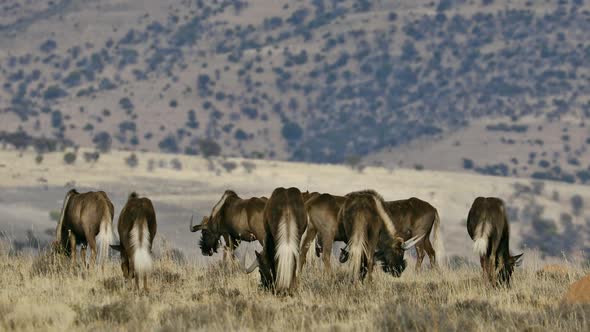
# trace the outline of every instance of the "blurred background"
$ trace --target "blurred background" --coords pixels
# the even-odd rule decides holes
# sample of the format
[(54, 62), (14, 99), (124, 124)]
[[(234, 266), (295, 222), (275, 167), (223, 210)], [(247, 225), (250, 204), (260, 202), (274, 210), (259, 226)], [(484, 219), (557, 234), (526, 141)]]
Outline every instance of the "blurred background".
[(450, 255), (472, 257), (464, 223), (470, 203), (479, 195), (500, 195), (508, 205), (515, 251), (536, 249), (545, 258), (588, 254), (590, 247), (590, 220), (588, 213), (590, 170), (590, 132), (585, 124), (590, 117), (590, 1), (578, 0), (412, 0), (384, 1), (352, 0), (267, 1), (69, 0), (0, 0), (0, 232), (16, 251), (39, 247), (50, 241), (63, 196), (69, 187), (107, 190), (119, 211), (131, 189), (154, 198), (163, 233), (172, 246), (196, 255), (197, 234), (186, 234), (189, 215), (206, 216), (226, 188), (237, 188), (240, 195), (268, 195), (274, 186), (295, 185), (305, 190), (339, 193), (374, 187), (389, 200), (418, 196), (439, 207)]

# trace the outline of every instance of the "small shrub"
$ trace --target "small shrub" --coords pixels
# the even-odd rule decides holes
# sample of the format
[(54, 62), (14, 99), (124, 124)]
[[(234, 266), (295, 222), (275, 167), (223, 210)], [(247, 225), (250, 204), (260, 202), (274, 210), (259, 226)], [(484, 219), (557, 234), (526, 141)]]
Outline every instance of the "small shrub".
[(72, 152), (68, 152), (64, 154), (64, 158), (63, 158), (65, 163), (69, 165), (71, 165), (75, 163), (77, 157), (76, 153)]
[(125, 159), (126, 164), (130, 167), (133, 168), (137, 167), (139, 162), (138, 163), (138, 159), (135, 153), (132, 153), (130, 156)]
[(574, 215), (579, 216), (584, 206), (584, 202), (582, 197), (580, 195), (576, 194), (577, 195), (572, 196), (571, 201), (572, 210)]
[(102, 152), (106, 152), (110, 151), (112, 144), (112, 139), (109, 133), (103, 131), (98, 133), (93, 137), (93, 142), (98, 151)]
[(237, 168), (237, 164), (235, 162), (229, 161), (227, 161), (222, 163), (222, 167), (229, 173), (230, 173), (235, 169)]
[(240, 164), (242, 164), (242, 166), (248, 174), (252, 173), (252, 171), (256, 169), (256, 164), (252, 162), (248, 161), (244, 161)]
[(178, 171), (182, 170), (182, 164), (179, 159), (175, 158), (173, 158), (170, 163), (170, 164), (173, 169)]
[(219, 144), (218, 145), (215, 141), (208, 139), (203, 139), (199, 141), (199, 148), (203, 157), (208, 158), (212, 157), (219, 156), (221, 152), (221, 148)]
[(84, 152), (84, 158), (87, 163), (99, 161), (100, 153), (96, 151), (94, 152)]
[(303, 135), (303, 131), (300, 126), (296, 123), (288, 121), (283, 126), (281, 131), (282, 135), (286, 140), (291, 141), (295, 141), (299, 140), (302, 136)]

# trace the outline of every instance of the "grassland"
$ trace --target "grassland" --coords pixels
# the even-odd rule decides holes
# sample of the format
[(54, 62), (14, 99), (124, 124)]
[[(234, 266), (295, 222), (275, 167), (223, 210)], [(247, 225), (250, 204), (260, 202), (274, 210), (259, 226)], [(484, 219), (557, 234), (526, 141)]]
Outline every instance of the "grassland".
[(71, 269), (61, 261), (44, 254), (28, 256), (10, 256), (5, 252), (0, 252), (0, 330), (40, 330), (47, 331), (80, 330), (180, 331), (193, 330), (256, 330), (261, 331), (320, 330), (457, 331), (544, 331), (587, 331), (590, 327), (590, 306), (572, 306), (559, 303), (568, 285), (589, 271), (576, 263), (566, 261), (570, 274), (538, 276), (539, 261), (529, 253), (524, 267), (517, 269), (512, 289), (491, 289), (480, 280), (480, 271), (476, 266), (467, 264), (444, 269), (440, 272), (427, 271), (417, 275), (411, 267), (398, 280), (379, 271), (371, 283), (352, 285), (344, 280), (344, 267), (336, 266), (334, 276), (327, 276), (314, 258), (303, 272), (298, 293), (291, 297), (276, 297), (258, 288), (258, 273), (245, 275), (232, 265), (219, 262), (207, 266), (176, 261), (165, 255), (159, 254), (152, 276), (150, 293), (137, 292), (124, 281), (116, 258), (103, 269)]

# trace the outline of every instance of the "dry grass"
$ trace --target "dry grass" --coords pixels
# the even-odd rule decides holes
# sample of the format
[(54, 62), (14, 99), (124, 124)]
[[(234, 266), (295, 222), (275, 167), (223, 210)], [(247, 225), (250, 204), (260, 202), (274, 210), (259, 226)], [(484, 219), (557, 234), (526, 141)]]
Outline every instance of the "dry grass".
[(150, 293), (136, 292), (123, 278), (116, 260), (108, 264), (104, 271), (70, 269), (59, 260), (43, 254), (38, 256), (11, 256), (0, 252), (0, 330), (158, 330), (169, 331), (200, 330), (405, 330), (433, 331), (440, 330), (486, 331), (491, 329), (512, 331), (563, 330), (588, 330), (590, 326), (590, 306), (567, 306), (559, 303), (569, 284), (589, 271), (579, 267), (572, 267), (571, 272), (561, 278), (538, 276), (532, 264), (517, 271), (512, 289), (490, 289), (480, 281), (480, 271), (468, 265), (439, 273), (427, 272), (417, 275), (410, 269), (398, 280), (378, 271), (372, 283), (354, 286), (345, 281), (343, 268), (336, 265), (334, 277), (325, 275), (316, 259), (307, 266), (302, 276), (298, 293), (292, 297), (276, 297), (258, 288), (258, 273), (243, 275), (238, 269), (220, 262), (207, 267), (180, 263), (165, 256), (157, 261), (150, 282)]

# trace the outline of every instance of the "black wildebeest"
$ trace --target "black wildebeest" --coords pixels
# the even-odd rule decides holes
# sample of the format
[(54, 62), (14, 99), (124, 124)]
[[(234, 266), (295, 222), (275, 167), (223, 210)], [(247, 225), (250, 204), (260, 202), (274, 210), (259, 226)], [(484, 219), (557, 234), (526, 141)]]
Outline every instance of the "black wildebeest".
[(520, 265), (522, 254), (511, 256), (509, 250), (509, 224), (507, 218), (504, 204), (501, 199), (493, 197), (479, 197), (474, 200), (468, 215), (467, 224), (468, 233), (474, 242), (474, 252), (479, 256), (484, 275), (492, 285), (504, 284), (509, 286), (514, 267)]
[(275, 188), (264, 209), (264, 224), (266, 235), (264, 240), (262, 253), (256, 252), (256, 261), (245, 271), (249, 273), (259, 266), (262, 286), (268, 289), (272, 289), (275, 293), (291, 293), (297, 288), (297, 269), (299, 257), (299, 245), (307, 224), (302, 194), (297, 188)]
[[(419, 272), (426, 253), (429, 258), (431, 267), (437, 268), (436, 252), (442, 255), (444, 251), (442, 243), (438, 238), (439, 234), (440, 220), (437, 210), (429, 203), (414, 197), (408, 199), (385, 202), (385, 206), (393, 222), (400, 237), (405, 241), (415, 236), (424, 235), (424, 238), (415, 245), (417, 257), (415, 269)], [(403, 251), (398, 251), (396, 255), (390, 258), (394, 260), (389, 264), (383, 264), (384, 270), (398, 276), (405, 269), (406, 263), (403, 259)], [(383, 260), (382, 258), (385, 253), (378, 249), (377, 256), (378, 260)], [(432, 243), (430, 239), (431, 233), (433, 236)], [(434, 250), (435, 245), (438, 248)]]
[(263, 213), (267, 198), (260, 198), (254, 197), (247, 199), (241, 199), (233, 190), (226, 190), (211, 212), (210, 216), (203, 218), (201, 224), (192, 226), (192, 217), (190, 229), (192, 233), (200, 230), (202, 233), (199, 245), (203, 255), (210, 256), (217, 252), (221, 236), (225, 241), (225, 249), (224, 256), (231, 255), (238, 245), (240, 241), (252, 242), (258, 240), (261, 244), (265, 236), (265, 232), (263, 222)]
[(320, 251), (325, 253), (322, 258), (325, 268), (329, 271), (331, 270), (330, 257), (334, 241), (347, 241), (346, 235), (342, 224), (338, 222), (338, 213), (345, 199), (343, 196), (338, 196), (324, 193), (310, 197), (305, 203), (305, 209), (308, 216), (308, 225), (301, 244), (300, 263), (299, 270), (304, 266), (309, 248), (313, 240), (317, 234), (316, 253), (319, 257)]
[[(416, 265), (416, 270), (420, 270), (423, 259), (425, 255), (424, 250), (429, 255), (432, 266), (436, 266), (435, 252), (432, 247), (437, 245), (437, 251), (444, 251), (441, 241), (437, 241), (440, 221), (437, 210), (430, 204), (417, 198), (412, 197), (404, 200), (386, 202), (385, 206), (400, 237), (405, 241), (415, 236), (425, 235), (423, 239), (416, 244), (416, 250), (418, 258)], [(316, 254), (325, 253), (322, 257), (326, 269), (330, 270), (330, 255), (333, 242), (338, 241), (348, 242), (342, 223), (338, 221), (337, 215), (345, 199), (345, 197), (327, 194), (322, 194), (307, 201), (305, 205), (309, 218), (308, 228), (303, 239), (301, 249), (301, 267), (305, 262), (306, 254), (313, 239), (317, 233)], [(380, 245), (387, 243), (387, 238), (379, 241), (375, 258), (382, 263), (382, 270), (397, 277), (405, 270), (404, 249)], [(348, 252), (344, 248), (339, 259), (343, 264), (348, 258)], [(431, 243), (430, 234), (434, 235)], [(385, 232), (381, 236), (388, 236)]]
[(84, 265), (86, 265), (86, 252), (87, 246), (90, 246), (91, 254), (91, 266), (96, 261), (97, 251), (97, 243), (99, 248), (99, 257), (100, 261), (104, 261), (108, 256), (109, 246), (113, 241), (112, 222), (114, 211), (114, 206), (104, 191), (80, 193), (74, 189), (71, 189), (65, 196), (56, 232), (56, 239), (55, 246), (57, 246), (59, 251), (71, 256), (72, 263), (76, 261), (76, 245), (81, 243), (81, 255)]
[(384, 254), (385, 264), (389, 264), (390, 256), (396, 255), (395, 252), (409, 249), (424, 237), (424, 234), (415, 237), (405, 241), (400, 237), (392, 220), (385, 208), (385, 203), (380, 195), (371, 189), (347, 194), (338, 215), (338, 220), (343, 226), (348, 242), (347, 244), (350, 268), (349, 272), (351, 280), (355, 281), (364, 279), (367, 274), (370, 281), (375, 259), (375, 253), (379, 245)]
[(152, 262), (151, 251), (153, 240), (156, 234), (157, 228), (156, 216), (154, 208), (150, 199), (146, 198), (139, 198), (136, 193), (131, 193), (119, 216), (118, 229), (120, 244), (110, 246), (115, 250), (120, 251), (122, 260), (121, 267), (125, 278), (134, 278), (137, 290), (139, 290), (139, 279), (143, 276), (144, 284), (144, 289), (148, 291), (147, 276), (152, 267)]

